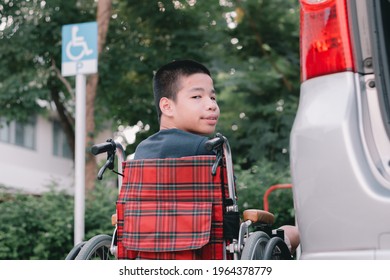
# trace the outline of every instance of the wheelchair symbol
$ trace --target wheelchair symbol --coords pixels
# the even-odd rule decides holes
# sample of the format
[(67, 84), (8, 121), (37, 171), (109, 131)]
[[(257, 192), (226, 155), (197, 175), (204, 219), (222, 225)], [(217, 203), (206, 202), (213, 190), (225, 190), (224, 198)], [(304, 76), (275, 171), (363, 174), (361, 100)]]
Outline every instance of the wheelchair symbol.
[(66, 54), (70, 60), (76, 61), (79, 60), (86, 55), (87, 56), (93, 53), (93, 49), (89, 49), (87, 44), (85, 40), (84, 42), (84, 37), (80, 36), (77, 36), (77, 31), (78, 33), (79, 27), (77, 26), (73, 26), (71, 31), (72, 35), (71, 39), (68, 43), (66, 47)]

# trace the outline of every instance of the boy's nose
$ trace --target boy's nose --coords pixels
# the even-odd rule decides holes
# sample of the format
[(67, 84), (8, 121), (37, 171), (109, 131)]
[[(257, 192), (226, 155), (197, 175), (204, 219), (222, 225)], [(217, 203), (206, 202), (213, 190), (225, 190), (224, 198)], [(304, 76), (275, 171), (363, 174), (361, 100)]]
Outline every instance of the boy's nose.
[(208, 110), (210, 110), (215, 111), (218, 107), (217, 103), (213, 100), (210, 100), (207, 106), (208, 106)]

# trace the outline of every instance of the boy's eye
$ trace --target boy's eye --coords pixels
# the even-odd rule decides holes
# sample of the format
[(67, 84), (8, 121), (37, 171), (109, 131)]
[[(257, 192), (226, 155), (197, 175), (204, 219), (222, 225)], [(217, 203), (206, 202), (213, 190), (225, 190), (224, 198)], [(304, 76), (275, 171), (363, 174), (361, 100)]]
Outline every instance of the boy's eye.
[(202, 97), (199, 95), (194, 96), (192, 98), (194, 99), (198, 99)]

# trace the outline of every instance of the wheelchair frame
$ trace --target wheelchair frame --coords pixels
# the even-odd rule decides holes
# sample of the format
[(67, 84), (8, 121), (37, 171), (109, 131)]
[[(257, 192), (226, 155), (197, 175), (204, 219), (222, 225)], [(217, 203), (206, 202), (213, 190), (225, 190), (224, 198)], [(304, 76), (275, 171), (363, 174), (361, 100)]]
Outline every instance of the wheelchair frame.
[[(274, 215), (268, 211), (253, 209), (243, 210), (243, 221), (239, 226), (238, 233), (234, 235), (227, 246), (224, 240), (224, 246), (223, 257), (227, 260), (227, 253), (231, 254), (233, 260), (286, 259), (288, 260), (293, 258), (284, 239), (284, 234), (283, 230), (272, 230), (272, 225), (274, 221)], [(67, 255), (66, 260), (87, 260), (96, 259), (105, 260), (116, 259), (117, 253), (117, 235), (116, 214), (114, 214), (112, 223), (115, 227), (112, 237), (104, 234), (97, 235), (88, 240), (77, 244)], [(230, 146), (226, 137), (217, 132), (216, 137), (206, 142), (206, 149), (216, 151), (216, 159), (211, 172), (214, 172), (220, 163), (225, 159), (227, 173), (228, 193), (228, 198), (231, 203), (225, 207), (225, 213), (230, 213), (234, 216), (239, 214), (235, 187), (232, 156)], [(107, 168), (118, 174), (118, 191), (120, 194), (122, 183), (122, 163), (125, 159), (125, 153), (121, 144), (116, 142), (109, 138), (105, 143), (97, 144), (92, 147), (91, 152), (95, 155), (103, 153), (107, 153), (107, 159), (104, 165), (100, 169), (98, 173), (97, 179), (102, 180), (104, 172)], [(118, 156), (118, 171), (114, 171), (115, 161), (115, 156)]]

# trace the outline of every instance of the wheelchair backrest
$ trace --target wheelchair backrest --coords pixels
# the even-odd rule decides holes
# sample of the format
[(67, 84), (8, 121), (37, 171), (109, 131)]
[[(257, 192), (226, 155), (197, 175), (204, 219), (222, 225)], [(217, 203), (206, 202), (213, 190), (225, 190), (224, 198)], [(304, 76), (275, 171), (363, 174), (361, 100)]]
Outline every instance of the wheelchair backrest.
[(224, 259), (223, 221), (224, 203), (227, 194), (227, 184), (226, 171), (223, 165), (219, 165), (214, 176), (211, 171), (216, 159), (216, 156), (194, 156), (181, 158), (161, 159), (132, 160), (123, 163), (123, 171), (124, 177), (117, 203), (118, 225), (118, 258), (123, 259), (131, 258), (150, 259)]

